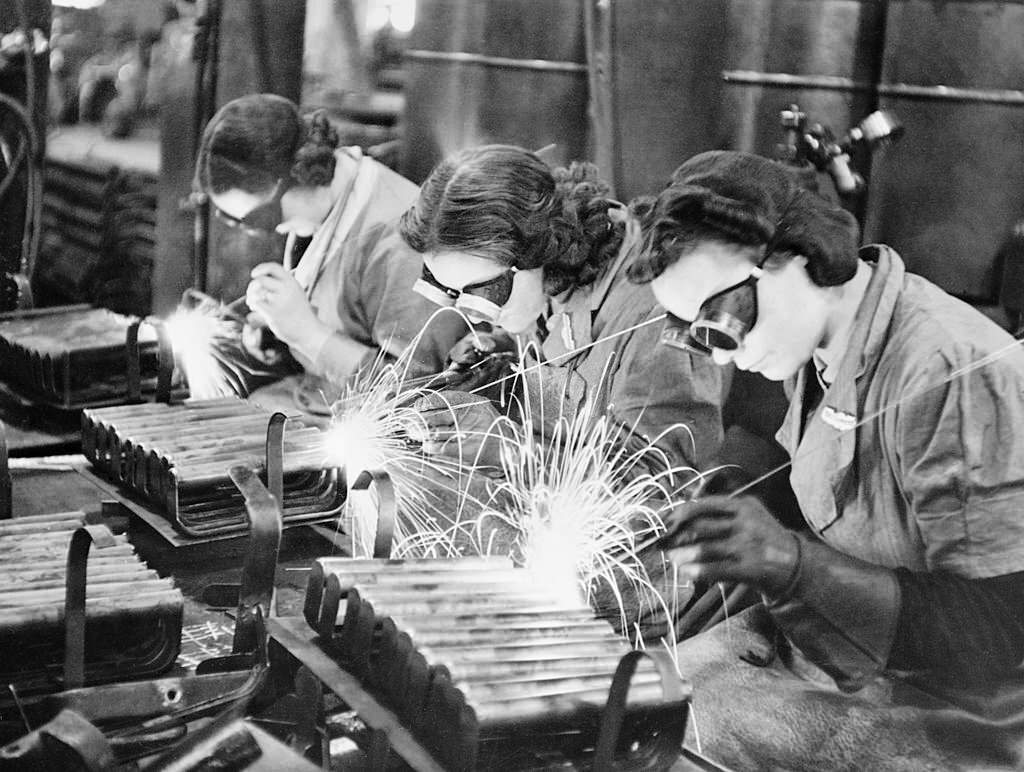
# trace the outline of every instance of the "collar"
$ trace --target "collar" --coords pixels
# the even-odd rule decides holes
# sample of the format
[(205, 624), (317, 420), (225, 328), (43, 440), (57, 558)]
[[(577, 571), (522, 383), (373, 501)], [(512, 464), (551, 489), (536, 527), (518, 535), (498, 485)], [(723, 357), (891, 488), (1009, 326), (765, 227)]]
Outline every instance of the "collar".
[(848, 349), (851, 332), (859, 307), (866, 293), (873, 271), (873, 264), (866, 261), (860, 261), (855, 275), (844, 289), (839, 312), (843, 318), (842, 322), (832, 333), (830, 342), (826, 346), (816, 349), (813, 353), (813, 363), (824, 389), (836, 381), (839, 365)]
[[(337, 253), (335, 246), (345, 239), (369, 203), (377, 184), (379, 165), (371, 159), (363, 156), (359, 148), (344, 147), (334, 151), (338, 158), (336, 177), (345, 178), (339, 187), (336, 200), (324, 221), (315, 233), (303, 259), (295, 269), (293, 274), (298, 283), (306, 289), (308, 297), (330, 258)], [(346, 160), (356, 160), (358, 165), (354, 175), (337, 173), (345, 168)], [(342, 153), (348, 158), (341, 158)]]
[[(837, 358), (828, 365), (834, 377), (822, 399), (821, 418), (827, 424), (841, 432), (853, 427), (859, 419), (861, 401), (866, 388), (859, 388), (864, 375), (874, 371), (881, 356), (891, 322), (904, 282), (905, 270), (903, 262), (893, 250), (883, 245), (872, 245), (861, 249), (860, 258), (875, 264), (863, 296), (842, 345), (836, 347)], [(777, 436), (779, 441), (793, 455), (801, 439), (803, 396), (808, 368), (802, 368), (790, 388), (791, 400), (789, 411)], [(852, 454), (853, 437), (850, 433), (850, 446), (842, 452)]]

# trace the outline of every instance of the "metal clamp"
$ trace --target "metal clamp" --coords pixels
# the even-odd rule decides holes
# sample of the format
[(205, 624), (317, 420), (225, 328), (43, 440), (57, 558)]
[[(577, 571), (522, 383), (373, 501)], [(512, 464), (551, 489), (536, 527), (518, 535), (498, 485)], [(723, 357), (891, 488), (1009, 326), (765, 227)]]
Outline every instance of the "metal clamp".
[[(666, 651), (632, 651), (622, 657), (616, 669), (602, 716), (594, 755), (593, 768), (594, 772), (611, 772), (615, 770), (653, 770), (668, 769), (680, 755), (688, 720), (690, 688), (678, 675), (675, 664)], [(664, 709), (673, 713), (673, 720), (663, 724), (654, 740), (632, 757), (625, 759), (616, 757), (616, 749), (620, 745), (622, 728), (627, 712), (627, 700), (631, 682), (641, 658), (649, 658), (660, 674)]]
[(237, 465), (230, 468), (229, 475), (232, 481), (244, 496), (250, 524), (250, 541), (242, 571), (233, 645), (233, 653), (253, 652), (257, 645), (259, 620), (271, 615), (276, 570), (282, 527), (282, 512), (278, 501), (271, 495), (253, 470), (247, 466)]
[(362, 471), (352, 484), (350, 490), (357, 491), (369, 490), (371, 483), (375, 485), (378, 496), (377, 520), (372, 558), (390, 558), (397, 517), (397, 497), (394, 484), (387, 472), (381, 469)]
[(85, 636), (86, 616), (87, 564), (90, 548), (94, 542), (99, 549), (115, 546), (117, 540), (105, 525), (86, 525), (79, 528), (73, 533), (68, 550), (65, 586), (65, 644), (64, 689), (73, 689), (85, 685)]

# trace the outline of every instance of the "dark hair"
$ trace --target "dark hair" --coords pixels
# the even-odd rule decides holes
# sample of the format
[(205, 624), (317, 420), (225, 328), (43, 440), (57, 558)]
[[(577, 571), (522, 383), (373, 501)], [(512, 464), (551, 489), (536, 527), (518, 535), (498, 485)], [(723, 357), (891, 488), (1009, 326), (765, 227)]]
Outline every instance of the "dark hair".
[(620, 249), (625, 226), (611, 221), (607, 210), (619, 205), (609, 197), (610, 188), (591, 163), (573, 163), (567, 168), (552, 169), (533, 153), (515, 146), (487, 145), (459, 152), (439, 163), (424, 182), (417, 203), (402, 216), (399, 230), (409, 246), (422, 253), (446, 250), (464, 251), (521, 269), (543, 268), (544, 290), (552, 295), (592, 284)]
[(219, 193), (235, 188), (254, 193), (271, 190), (280, 180), (290, 180), (300, 185), (329, 185), (334, 174), (335, 160), (333, 152), (340, 139), (322, 110), (302, 118), (291, 100), (272, 94), (252, 94), (233, 100), (222, 107), (206, 126), (197, 158), (196, 185), (206, 193)]
[(800, 177), (780, 163), (754, 155), (729, 151), (715, 151), (697, 155), (676, 169), (671, 181), (642, 219), (644, 238), (640, 255), (627, 270), (631, 280), (638, 283), (650, 282), (702, 241), (717, 241), (746, 246), (763, 247), (767, 256), (805, 255), (809, 277), (819, 286), (834, 286), (848, 281), (856, 273), (859, 230), (854, 216), (801, 185)]

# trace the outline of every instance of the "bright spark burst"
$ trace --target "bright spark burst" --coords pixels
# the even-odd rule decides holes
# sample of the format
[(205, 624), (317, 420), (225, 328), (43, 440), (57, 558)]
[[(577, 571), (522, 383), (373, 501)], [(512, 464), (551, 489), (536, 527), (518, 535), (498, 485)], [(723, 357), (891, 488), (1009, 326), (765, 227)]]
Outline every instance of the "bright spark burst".
[(223, 346), (238, 339), (239, 325), (222, 315), (219, 304), (207, 302), (191, 307), (178, 307), (163, 323), (174, 351), (175, 360), (189, 386), (190, 396), (195, 399), (209, 399), (227, 396), (239, 396), (228, 375), (230, 364), (223, 354)]
[[(346, 386), (344, 395), (331, 406), (332, 418), (326, 440), (329, 463), (344, 468), (350, 486), (363, 471), (380, 470), (387, 472), (394, 487), (397, 503), (394, 556), (407, 557), (446, 557), (459, 554), (456, 533), (459, 529), (460, 512), (475, 499), (459, 485), (468, 475), (457, 463), (444, 458), (428, 456), (422, 453), (420, 440), (428, 434), (421, 412), (412, 407), (416, 399), (432, 392), (422, 387), (405, 388), (408, 363), (414, 344), (398, 361), (387, 364), (380, 362)], [(350, 495), (345, 520), (346, 530), (353, 538), (353, 556), (369, 556), (372, 552), (377, 523), (379, 496), (371, 489), (368, 495)], [(457, 502), (454, 514), (447, 501)]]
[[(664, 531), (664, 518), (703, 477), (690, 467), (672, 467), (656, 443), (663, 435), (686, 428), (674, 425), (650, 442), (603, 413), (587, 405), (575, 415), (542, 422), (548, 427), (541, 438), (532, 430), (530, 395), (534, 390), (526, 388), (521, 412), (526, 416), (522, 426), (504, 419), (501, 432), (491, 432), (501, 444), (500, 455), (504, 479), (495, 484), (491, 503), (480, 516), (477, 527), (486, 530), (487, 521), (497, 521), (515, 530), (515, 554), (543, 587), (564, 599), (593, 601), (597, 595), (614, 600), (624, 630), (646, 612), (670, 619), (675, 615), (675, 587), (668, 588), (654, 580), (637, 549)], [(673, 597), (661, 596), (665, 588)]]

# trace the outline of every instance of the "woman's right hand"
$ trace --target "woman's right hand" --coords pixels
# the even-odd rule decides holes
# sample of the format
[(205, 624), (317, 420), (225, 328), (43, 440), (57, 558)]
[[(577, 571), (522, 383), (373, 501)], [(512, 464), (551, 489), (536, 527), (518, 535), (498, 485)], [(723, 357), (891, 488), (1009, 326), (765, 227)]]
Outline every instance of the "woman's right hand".
[(474, 391), (500, 382), (508, 375), (511, 363), (518, 359), (518, 347), (515, 339), (501, 328), (493, 328), (489, 330), (473, 330), (461, 339), (448, 353), (448, 372), (458, 376), (451, 380), (463, 391)]
[(489, 400), (481, 396), (459, 391), (441, 391), (419, 398), (413, 405), (423, 422), (424, 435), (422, 446), (423, 452), (428, 455), (444, 456), (472, 466), (500, 470), (502, 466), (502, 446), (514, 439), (514, 433)]

